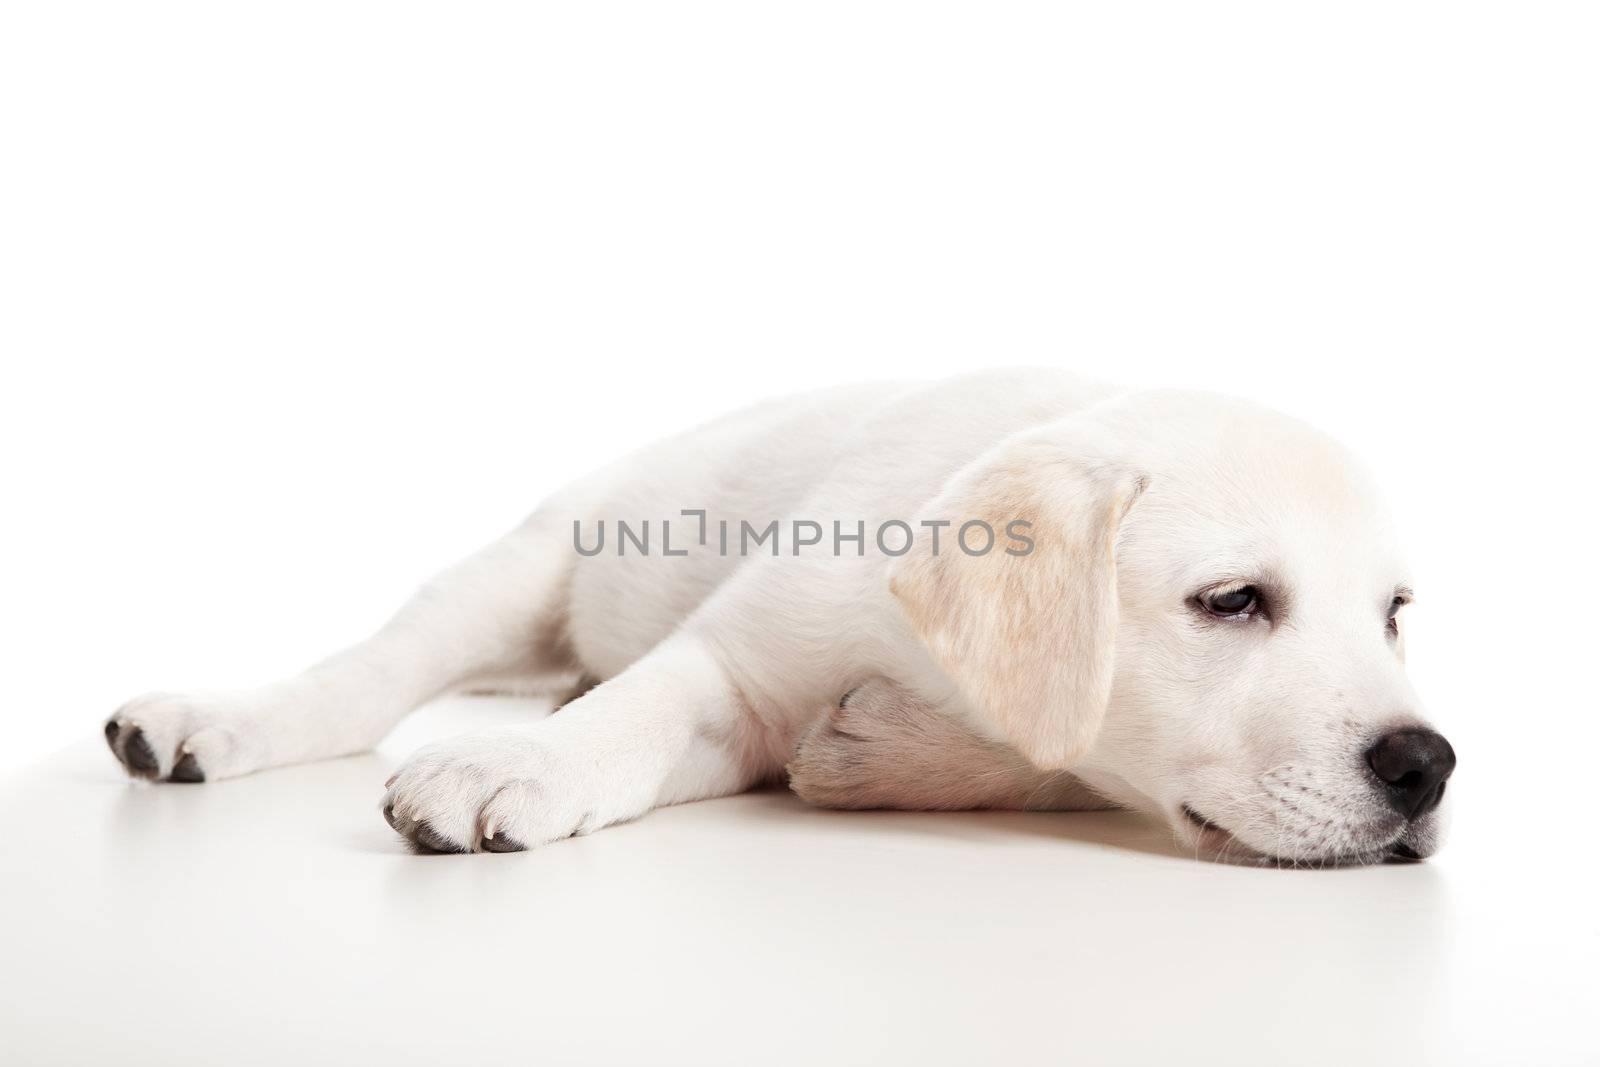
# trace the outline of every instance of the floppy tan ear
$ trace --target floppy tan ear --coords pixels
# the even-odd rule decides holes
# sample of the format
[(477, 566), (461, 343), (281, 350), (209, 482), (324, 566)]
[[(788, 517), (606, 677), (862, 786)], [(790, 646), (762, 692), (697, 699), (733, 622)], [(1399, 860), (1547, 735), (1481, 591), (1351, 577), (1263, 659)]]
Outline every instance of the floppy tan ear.
[[(948, 527), (919, 526), (915, 543), (891, 570), (891, 588), (910, 623), (940, 665), (994, 730), (1039, 768), (1068, 768), (1088, 751), (1098, 733), (1110, 694), (1118, 613), (1115, 548), (1120, 523), (1148, 482), (1139, 472), (1101, 456), (1080, 428), (1069, 421), (1015, 435), (956, 474), (919, 518), (921, 522), (948, 520)], [(992, 549), (978, 553), (986, 538), (981, 528), (971, 526), (964, 547), (959, 530), (977, 519), (996, 532)]]

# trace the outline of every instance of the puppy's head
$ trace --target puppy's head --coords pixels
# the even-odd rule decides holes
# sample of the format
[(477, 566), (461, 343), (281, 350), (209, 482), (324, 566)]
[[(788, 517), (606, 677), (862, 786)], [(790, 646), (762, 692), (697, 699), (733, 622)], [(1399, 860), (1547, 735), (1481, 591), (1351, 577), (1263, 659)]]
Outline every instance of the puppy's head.
[(1021, 517), (1032, 548), (1021, 554), (911, 553), (897, 562), (893, 587), (909, 619), (983, 726), (1043, 768), (1066, 769), (1112, 799), (1162, 815), (1184, 840), (1219, 857), (1292, 863), (1349, 863), (1428, 855), (1439, 847), (1446, 783), (1456, 759), (1447, 741), (1429, 726), (1404, 673), (1401, 611), (1413, 594), (1386, 515), (1363, 471), (1339, 445), (1299, 423), (1245, 403), (1202, 394), (1151, 391), (1125, 396), (1057, 424), (1016, 435), (955, 477), (930, 512), (983, 519), (998, 529)]

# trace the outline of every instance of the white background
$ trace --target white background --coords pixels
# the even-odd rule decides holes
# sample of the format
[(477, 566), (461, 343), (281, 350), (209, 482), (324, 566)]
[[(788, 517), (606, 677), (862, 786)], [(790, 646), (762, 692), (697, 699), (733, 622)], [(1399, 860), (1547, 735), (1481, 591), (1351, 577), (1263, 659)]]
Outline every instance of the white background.
[(1252, 396), (1318, 423), (1362, 451), (1391, 493), (1411, 548), (1419, 599), (1408, 615), (1411, 672), (1460, 756), (1456, 837), (1445, 856), (1498, 854), (1593, 878), (1591, 767), (1596, 754), (1594, 477), (1600, 232), (1596, 13), (1585, 4), (1101, 5), (757, 5), (71, 4), (8, 4), (0, 26), (0, 294), (4, 709), (0, 766), (16, 766), (97, 731), (107, 712), (138, 691), (269, 680), (369, 631), (426, 575), (511, 525), (546, 492), (630, 447), (767, 394), (868, 377), (927, 376), (992, 365), (1051, 363), (1126, 382), (1200, 386)]

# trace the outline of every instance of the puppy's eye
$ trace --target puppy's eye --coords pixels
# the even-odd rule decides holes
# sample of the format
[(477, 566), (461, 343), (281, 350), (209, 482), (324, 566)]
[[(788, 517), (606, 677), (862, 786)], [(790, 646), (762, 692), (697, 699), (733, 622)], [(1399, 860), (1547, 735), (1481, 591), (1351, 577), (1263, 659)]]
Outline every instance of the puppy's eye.
[(1200, 597), (1201, 604), (1207, 611), (1216, 616), (1226, 618), (1238, 618), (1255, 614), (1260, 609), (1261, 601), (1258, 588), (1252, 585), (1246, 585), (1241, 587), (1206, 593)]
[(1398, 635), (1398, 614), (1403, 607), (1410, 602), (1410, 597), (1402, 592), (1394, 596), (1388, 608), (1386, 627), (1390, 634)]

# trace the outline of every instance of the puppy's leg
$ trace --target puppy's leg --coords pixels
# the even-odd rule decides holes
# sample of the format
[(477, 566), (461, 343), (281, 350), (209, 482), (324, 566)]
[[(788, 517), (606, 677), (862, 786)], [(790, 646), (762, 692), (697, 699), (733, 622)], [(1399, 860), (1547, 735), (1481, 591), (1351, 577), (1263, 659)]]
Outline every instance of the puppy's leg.
[(398, 771), (384, 800), (384, 816), (395, 829), (426, 851), (517, 851), (636, 817), (654, 807), (740, 791), (780, 770), (781, 755), (762, 755), (763, 746), (754, 743), (753, 720), (720, 665), (698, 640), (680, 632), (613, 679), (599, 685), (550, 717), (527, 726), (453, 738), (420, 750)]
[(887, 680), (874, 680), (849, 693), (839, 706), (823, 716), (803, 739), (789, 767), (791, 789), (808, 802), (832, 808), (930, 810), (1001, 809), (1016, 810), (1084, 810), (1112, 807), (1067, 773), (1040, 771), (1009, 746), (983, 738), (952, 716), (928, 706), (912, 694)]
[(112, 752), (132, 774), (153, 779), (192, 782), (238, 775), (267, 767), (343, 755), (369, 749), (405, 715), (430, 698), (480, 677), (514, 671), (533, 673), (571, 669), (563, 633), (566, 591), (572, 562), (554, 522), (536, 515), (520, 528), (432, 580), (377, 634), (289, 679), (252, 689), (212, 692), (148, 694), (124, 705), (105, 726)]

